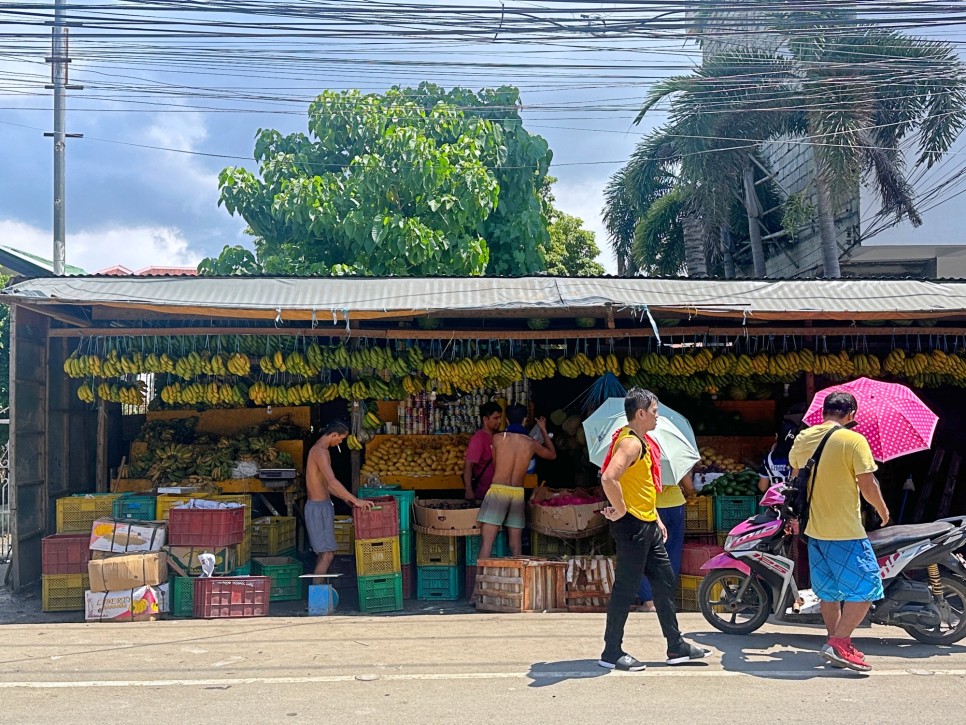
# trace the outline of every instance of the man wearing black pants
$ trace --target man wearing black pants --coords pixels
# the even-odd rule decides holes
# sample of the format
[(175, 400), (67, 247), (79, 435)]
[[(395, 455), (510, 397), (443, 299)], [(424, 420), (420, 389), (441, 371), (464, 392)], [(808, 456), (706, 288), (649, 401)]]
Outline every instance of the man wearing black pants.
[(626, 393), (625, 408), (628, 424), (615, 433), (610, 451), (602, 467), (602, 484), (610, 505), (601, 512), (610, 522), (610, 529), (616, 543), (617, 560), (613, 587), (607, 613), (604, 650), (598, 662), (603, 668), (642, 672), (647, 666), (622, 650), (624, 630), (630, 607), (636, 596), (642, 577), (646, 574), (652, 586), (655, 606), (663, 634), (667, 641), (667, 664), (674, 665), (708, 657), (712, 652), (694, 646), (684, 641), (679, 630), (674, 603), (676, 578), (664, 545), (667, 531), (656, 510), (656, 496), (660, 489), (660, 450), (648, 435), (656, 426), (658, 415), (658, 399), (651, 391), (635, 388)]

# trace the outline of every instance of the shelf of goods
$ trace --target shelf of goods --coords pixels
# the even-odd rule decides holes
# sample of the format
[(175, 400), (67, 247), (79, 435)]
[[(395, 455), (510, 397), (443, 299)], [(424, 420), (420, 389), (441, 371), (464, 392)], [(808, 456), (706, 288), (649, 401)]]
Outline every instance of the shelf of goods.
[[(302, 438), (309, 427), (309, 408), (276, 408), (269, 418), (262, 409), (217, 409), (200, 412), (188, 411), (150, 411), (136, 441), (131, 442), (129, 456), (122, 476), (112, 482), (112, 490), (120, 492), (147, 492), (164, 485), (201, 485), (224, 494), (283, 493), (289, 507), (301, 488), (305, 450)], [(238, 478), (231, 475), (240, 462), (254, 464), (262, 468), (295, 468), (296, 478), (279, 487), (267, 485), (258, 477)]]
[[(467, 435), (377, 435), (366, 445), (366, 459), (361, 471), (363, 478), (367, 476), (374, 477), (384, 484), (395, 484), (406, 490), (435, 490), (464, 489), (462, 475), (465, 451), (469, 440)], [(524, 486), (528, 488), (537, 487), (536, 475), (527, 475)]]

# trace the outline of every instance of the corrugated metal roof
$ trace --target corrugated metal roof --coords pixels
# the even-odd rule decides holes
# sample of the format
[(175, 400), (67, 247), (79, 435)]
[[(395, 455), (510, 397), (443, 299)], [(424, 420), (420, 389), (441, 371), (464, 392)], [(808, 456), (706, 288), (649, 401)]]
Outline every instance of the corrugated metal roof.
[(621, 278), (608, 277), (588, 278), (528, 277), (512, 278), (366, 278), (182, 277), (71, 277), (34, 279), (18, 283), (4, 290), (5, 301), (93, 305), (202, 313), (244, 317), (246, 312), (262, 317), (277, 310), (303, 317), (315, 311), (322, 320), (326, 314), (348, 312), (357, 319), (388, 314), (490, 311), (589, 310), (605, 307), (642, 308), (667, 312), (767, 319), (818, 319), (899, 318), (909, 316), (949, 316), (966, 314), (966, 283), (911, 280), (816, 280), (770, 281)]

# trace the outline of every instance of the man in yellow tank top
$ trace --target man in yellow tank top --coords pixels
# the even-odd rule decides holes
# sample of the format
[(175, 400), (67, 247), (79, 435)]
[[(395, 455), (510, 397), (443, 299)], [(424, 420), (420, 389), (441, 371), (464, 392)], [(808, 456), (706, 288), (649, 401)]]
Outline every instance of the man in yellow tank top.
[(643, 671), (647, 666), (622, 650), (625, 623), (643, 577), (647, 575), (652, 587), (655, 606), (663, 634), (667, 641), (667, 664), (675, 665), (707, 657), (712, 653), (685, 642), (681, 635), (675, 612), (676, 579), (664, 543), (668, 534), (656, 507), (657, 494), (661, 491), (659, 450), (648, 435), (656, 426), (658, 415), (658, 397), (648, 390), (635, 388), (627, 392), (625, 407), (628, 424), (616, 436), (602, 472), (602, 484), (610, 505), (601, 512), (610, 522), (610, 531), (616, 543), (615, 579), (608, 608), (604, 638), (605, 646), (598, 663), (602, 667), (627, 671)]

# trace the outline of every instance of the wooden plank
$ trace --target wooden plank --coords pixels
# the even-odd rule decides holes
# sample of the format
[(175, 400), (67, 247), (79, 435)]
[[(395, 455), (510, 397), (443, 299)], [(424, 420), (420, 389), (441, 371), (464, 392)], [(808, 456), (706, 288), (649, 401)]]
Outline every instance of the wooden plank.
[(925, 515), (925, 509), (943, 464), (946, 452), (945, 449), (935, 449), (931, 462), (930, 467), (927, 473), (925, 484), (918, 498), (916, 507), (912, 522), (915, 523), (921, 523)]
[[(339, 329), (211, 326), (213, 327), (185, 327), (151, 328), (147, 327), (61, 328), (51, 329), (48, 334), (50, 338), (92, 336), (132, 336), (141, 337), (239, 335), (272, 336), (280, 337), (301, 336), (316, 338), (389, 340), (393, 339), (412, 340), (562, 340), (624, 338), (652, 338), (654, 334), (650, 327), (631, 327), (611, 329), (579, 328), (544, 330), (517, 330), (463, 329), (457, 330), (385, 329), (354, 327), (348, 332), (343, 326)], [(859, 327), (842, 325), (813, 327), (806, 330), (812, 336), (862, 337), (959, 336), (966, 334), (966, 326), (922, 327)], [(806, 331), (801, 325), (772, 327), (767, 325), (737, 326), (706, 325), (658, 327), (662, 336), (760, 336), (777, 335), (800, 336)]]
[(955, 489), (958, 482), (960, 468), (962, 460), (960, 454), (954, 452), (951, 457), (949, 471), (937, 514), (937, 518), (946, 518), (949, 514)]
[(248, 408), (214, 409), (200, 412), (188, 410), (152, 411), (147, 412), (147, 421), (181, 419), (194, 417), (199, 419), (195, 430), (200, 433), (210, 433), (216, 435), (234, 435), (273, 418), (289, 417), (293, 423), (307, 432), (311, 424), (311, 410), (310, 406), (288, 407), (273, 407), (271, 417), (265, 408)]
[(97, 414), (97, 437), (96, 460), (96, 491), (102, 493), (109, 491), (108, 450), (108, 427), (107, 404), (102, 398), (98, 401)]

